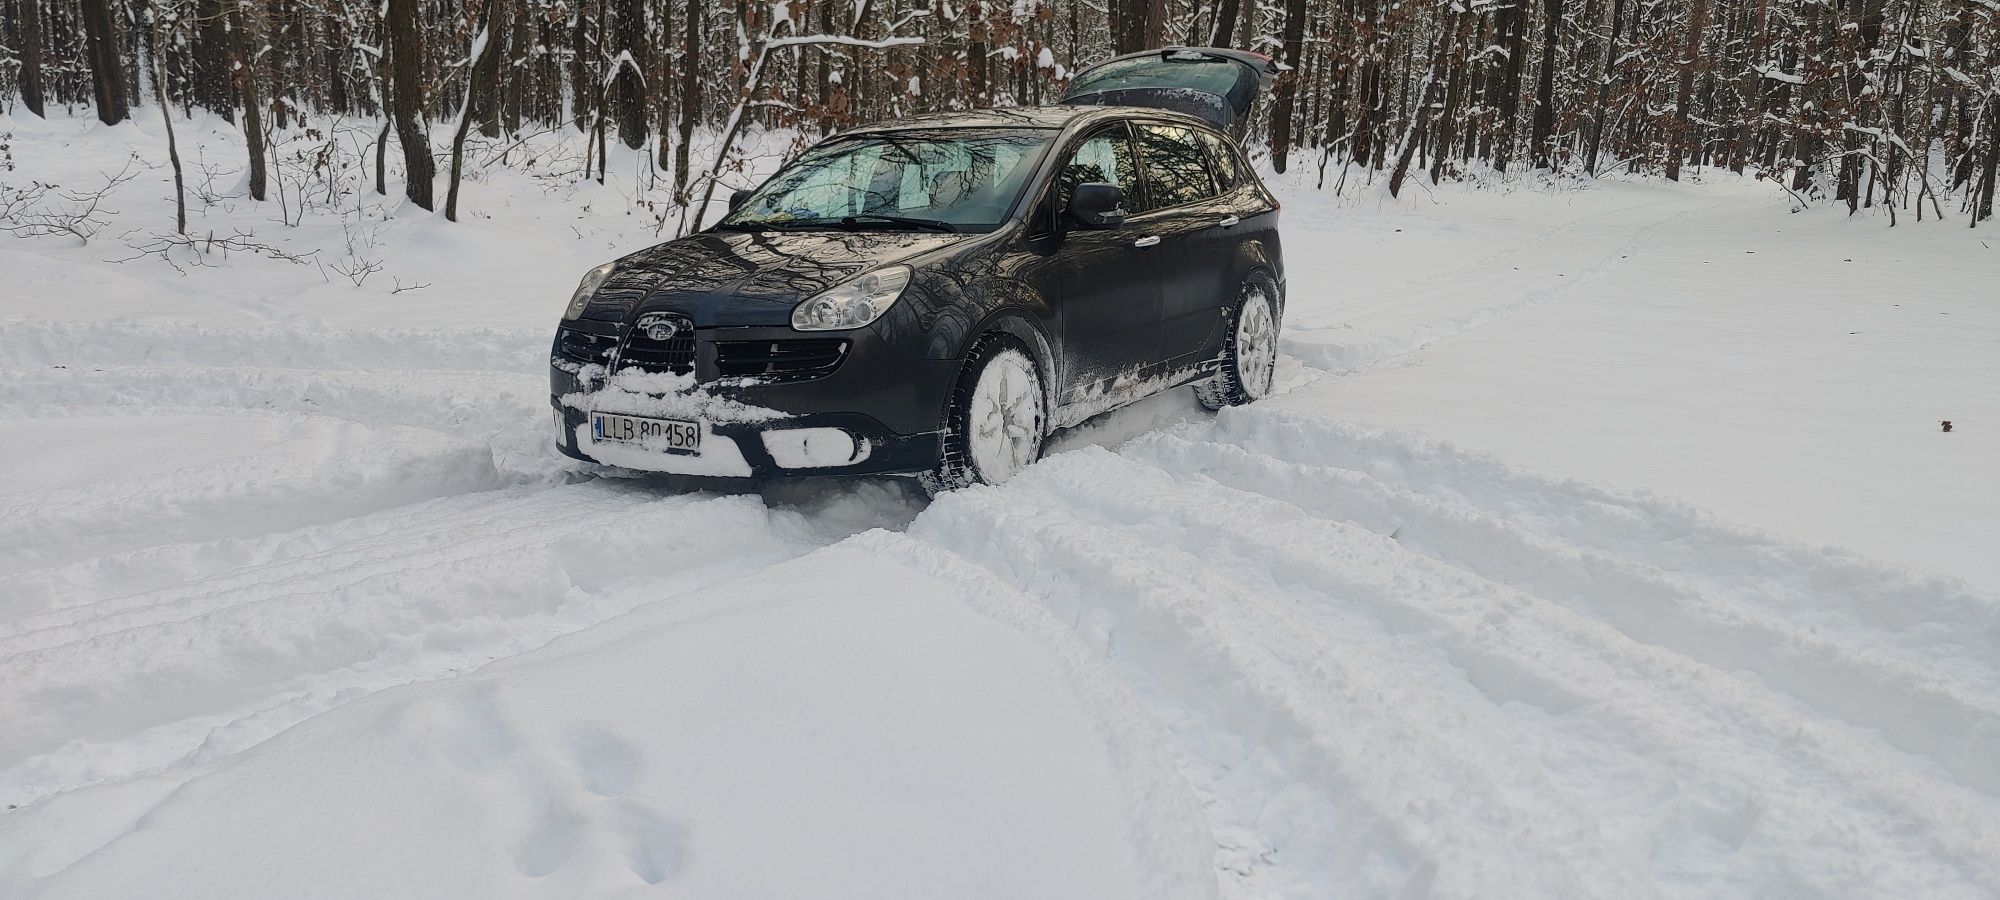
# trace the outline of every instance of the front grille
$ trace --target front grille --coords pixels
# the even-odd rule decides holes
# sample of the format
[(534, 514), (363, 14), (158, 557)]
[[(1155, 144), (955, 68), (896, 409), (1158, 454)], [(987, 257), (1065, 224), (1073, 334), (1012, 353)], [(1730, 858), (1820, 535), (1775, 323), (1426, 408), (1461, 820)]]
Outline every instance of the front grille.
[(843, 339), (800, 339), (794, 340), (720, 342), (716, 344), (718, 373), (724, 377), (770, 376), (788, 378), (810, 378), (830, 374), (843, 361), (849, 342)]
[(686, 316), (668, 315), (656, 320), (676, 326), (667, 340), (655, 340), (650, 334), (651, 329), (635, 325), (631, 330), (618, 357), (619, 370), (639, 369), (651, 372), (684, 375), (693, 371), (695, 354), (695, 336), (692, 322)]
[(617, 343), (615, 337), (559, 328), (555, 349), (555, 355), (579, 364), (607, 364)]

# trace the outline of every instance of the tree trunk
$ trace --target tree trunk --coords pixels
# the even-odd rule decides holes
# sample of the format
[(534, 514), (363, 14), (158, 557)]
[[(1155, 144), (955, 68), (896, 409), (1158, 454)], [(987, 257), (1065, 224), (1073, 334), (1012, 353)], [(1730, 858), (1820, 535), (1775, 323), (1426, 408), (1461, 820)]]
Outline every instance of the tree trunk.
[(1679, 64), (1679, 78), (1675, 110), (1664, 174), (1670, 180), (1678, 181), (1686, 146), (1691, 98), (1695, 73), (1700, 61), (1701, 44), (1708, 11), (1708, 0), (1693, 0), (1685, 45)]
[[(161, 22), (160, 10), (156, 7), (150, 10), (154, 50), (153, 57), (153, 87), (164, 125), (169, 159), (173, 174), (176, 194), (176, 232), (186, 234), (186, 207), (183, 169), (178, 152), (171, 111), (165, 90), (166, 78), (165, 54), (169, 41)], [(29, 0), (30, 4), (40, 0)]]
[(1448, 49), (1450, 54), (1446, 62), (1448, 75), (1443, 106), (1438, 118), (1439, 123), (1430, 174), (1433, 184), (1439, 183), (1452, 153), (1455, 140), (1454, 130), (1469, 80), (1468, 66), (1466, 60), (1466, 45), (1475, 17), (1471, 15), (1462, 15), (1458, 30), (1454, 34)]
[(991, 105), (991, 91), (988, 74), (990, 45), (988, 24), (985, 20), (985, 6), (981, 0), (967, 0), (962, 11), (966, 24), (967, 41), (965, 59), (966, 87), (970, 105), (975, 108), (983, 108)]
[(259, 15), (258, 35), (264, 39), (251, 48), (251, 52), (243, 63), (247, 72), (254, 71), (252, 62), (262, 62), (271, 75), (270, 84), (275, 94), (269, 110), (275, 120), (275, 130), (282, 131), (288, 127), (288, 106), (283, 101), (285, 89), (298, 87), (288, 77), (284, 36), (286, 18), (286, 5), (280, 0), (266, 0)]
[(1106, 7), (1115, 56), (1144, 51), (1158, 44), (1148, 44), (1156, 27), (1163, 36), (1164, 30), (1164, 0), (1109, 0)]
[[(1398, 196), (1417, 148), (1425, 139), (1437, 88), (1438, 77), (1451, 52), (1451, 40), (1456, 28), (1447, 26), (1440, 29), (1427, 71), (1417, 92), (1417, 108), (1410, 114), (1409, 122), (1397, 152), (1396, 160), (1389, 184), (1389, 189), (1392, 197)], [(1468, 11), (1459, 15), (1473, 15)]]
[(647, 108), (647, 86), (644, 80), (649, 54), (649, 46), (646, 36), (644, 5), (640, 0), (616, 0), (618, 58), (616, 64), (613, 101), (619, 137), (628, 147), (636, 149), (644, 146), (648, 133)]
[(1986, 137), (1986, 149), (1981, 177), (1982, 185), (1970, 219), (1975, 226), (1980, 221), (1992, 218), (1996, 191), (1996, 177), (2000, 177), (2000, 132), (2000, 105), (2000, 98), (1989, 98), (1989, 121)]
[(1376, 129), (1383, 100), (1381, 86), (1381, 45), (1374, 30), (1380, 26), (1378, 0), (1362, 0), (1360, 19), (1370, 29), (1357, 50), (1360, 57), (1356, 89), (1354, 122), (1350, 158), (1364, 167), (1371, 165), (1371, 159), (1376, 150)]
[(476, 111), (471, 97), (482, 84), (491, 85), (484, 115), (497, 118), (497, 83), (495, 77), (504, 36), (494, 34), (496, 11), (502, 0), (488, 0), (482, 11), (479, 30), (473, 41), (465, 102), (461, 106), (458, 124), (453, 137), (445, 214), (448, 221), (457, 222), (457, 205), (463, 165), (463, 146)]
[(229, 34), (228, 17), (221, 0), (198, 0), (196, 7), (197, 22), (195, 67), (196, 100), (199, 104), (232, 124), (236, 122), (235, 108), (236, 100), (231, 71), (235, 53)]
[(1166, 31), (1167, 12), (1165, 0), (1142, 0), (1144, 10), (1142, 50), (1163, 47), (1167, 44)]
[(1495, 12), (1496, 42), (1505, 53), (1505, 61), (1500, 76), (1500, 82), (1494, 92), (1498, 99), (1492, 154), (1493, 168), (1502, 174), (1506, 171), (1514, 146), (1525, 45), (1522, 13), (1516, 4), (1501, 5)]
[(45, 53), (40, 7), (41, 0), (22, 0), (20, 7), (21, 70), (18, 76), (18, 85), (24, 106), (38, 117), (45, 117), (44, 92), (42, 64)]
[(131, 117), (125, 88), (126, 84), (115, 20), (106, 0), (80, 0), (80, 11), (84, 27), (96, 110), (101, 121), (108, 125), (117, 124)]
[(257, 44), (257, 31), (253, 30), (261, 13), (247, 12), (241, 3), (230, 6), (230, 28), (235, 65), (233, 75), (239, 85), (244, 107), (244, 128), (249, 160), (249, 190), (253, 200), (262, 201), (266, 199), (267, 178), (261, 102), (253, 49)]
[(411, 202), (425, 210), (433, 210), (435, 165), (428, 142), (428, 136), (423, 120), (424, 85), (422, 68), (423, 38), (418, 16), (421, 0), (387, 0), (389, 42), (391, 46), (392, 89), (392, 116), (406, 166), (406, 195)]
[(386, 180), (385, 169), (386, 141), (391, 128), (391, 120), (385, 119), (376, 141), (375, 156), (375, 189), (378, 195), (386, 196)]
[[(485, 137), (499, 138), (502, 101), (501, 67), (497, 64), (484, 66), (485, 53), (472, 62), (467, 77), (470, 90), (467, 101), (471, 118)], [(507, 26), (506, 0), (484, 0), (478, 16), (483, 23), (475, 34), (485, 33), (485, 47), (493, 47), (497, 58), (499, 47), (504, 46)], [(448, 188), (447, 209), (451, 207), (450, 196), (455, 184)], [(461, 109), (461, 119), (466, 119), (466, 111)]]
[(1562, 0), (1543, 0), (1544, 24), (1540, 65), (1531, 130), (1531, 151), (1534, 168), (1552, 170), (1556, 167), (1553, 143), (1554, 119), (1554, 75), (1559, 39), (1559, 26), (1562, 14)]
[(571, 31), (570, 86), (571, 117), (579, 131), (587, 131), (594, 115), (593, 102), (599, 87), (593, 79), (590, 61), (595, 51), (591, 43), (586, 12), (587, 2), (580, 0), (576, 5)]
[(1215, 47), (1231, 47), (1240, 12), (1240, 0), (1221, 0), (1216, 16), (1210, 44)]
[(690, 174), (689, 146), (701, 106), (700, 78), (701, 56), (702, 0), (686, 0), (684, 12), (681, 81), (681, 94), (679, 102), (678, 139), (674, 160), (674, 195), (677, 203), (684, 208), (689, 204), (688, 189)]
[(1606, 126), (1610, 85), (1618, 54), (1620, 31), (1623, 14), (1624, 0), (1613, 0), (1611, 12), (1611, 25), (1600, 79), (1593, 108), (1593, 122), (1585, 153), (1587, 170), (1592, 176), (1596, 174), (1603, 132)]
[(1290, 69), (1278, 77), (1271, 117), (1271, 151), (1274, 170), (1279, 173), (1285, 173), (1292, 142), (1293, 114), (1301, 74), (1298, 70), (1302, 51), (1307, 5), (1306, 0), (1286, 0), (1286, 17), (1282, 40), (1283, 61)]

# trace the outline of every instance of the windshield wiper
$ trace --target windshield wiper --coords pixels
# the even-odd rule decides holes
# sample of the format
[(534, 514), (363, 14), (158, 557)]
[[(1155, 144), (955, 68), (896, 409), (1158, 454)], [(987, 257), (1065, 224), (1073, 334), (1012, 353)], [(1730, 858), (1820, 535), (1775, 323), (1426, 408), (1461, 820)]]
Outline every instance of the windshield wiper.
[(960, 229), (953, 224), (939, 220), (875, 214), (861, 214), (834, 218), (809, 218), (778, 220), (755, 220), (721, 223), (714, 227), (742, 230), (773, 230), (839, 228), (850, 231), (861, 230), (864, 226), (874, 224), (896, 225), (914, 229), (931, 230), (947, 233), (960, 233)]
[(959, 233), (960, 229), (951, 223), (939, 220), (875, 214), (847, 215), (838, 221), (843, 228), (854, 230), (864, 223), (877, 223), (890, 224), (949, 233)]

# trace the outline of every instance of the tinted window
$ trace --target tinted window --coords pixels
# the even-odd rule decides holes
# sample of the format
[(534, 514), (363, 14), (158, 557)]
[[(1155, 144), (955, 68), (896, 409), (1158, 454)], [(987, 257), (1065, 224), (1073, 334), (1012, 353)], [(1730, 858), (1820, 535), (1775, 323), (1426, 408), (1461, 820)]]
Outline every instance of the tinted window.
[(1074, 187), (1079, 184), (1098, 182), (1118, 186), (1127, 193), (1125, 209), (1138, 210), (1141, 203), (1136, 195), (1137, 167), (1123, 127), (1090, 136), (1078, 145), (1058, 175), (1057, 210), (1066, 209)]
[(1172, 206), (1204, 199), (1216, 193), (1208, 168), (1207, 153), (1190, 129), (1173, 126), (1143, 124), (1138, 127), (1139, 143), (1144, 164), (1149, 197), (1153, 208)]
[(1231, 61), (1193, 56), (1186, 58), (1166, 58), (1150, 55), (1145, 57), (1109, 62), (1082, 72), (1066, 92), (1071, 96), (1096, 92), (1140, 88), (1184, 88), (1220, 95), (1228, 95), (1245, 73), (1244, 67)]
[(1209, 151), (1215, 179), (1220, 190), (1226, 192), (1243, 183), (1245, 179), (1235, 149), (1221, 138), (1209, 132), (1197, 132), (1198, 138)]

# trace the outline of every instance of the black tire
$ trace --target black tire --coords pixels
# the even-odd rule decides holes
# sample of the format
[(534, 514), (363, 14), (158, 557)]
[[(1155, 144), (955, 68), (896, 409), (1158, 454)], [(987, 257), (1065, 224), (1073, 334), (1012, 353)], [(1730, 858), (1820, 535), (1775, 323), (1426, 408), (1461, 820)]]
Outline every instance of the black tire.
[[(1274, 376), (1281, 311), (1274, 282), (1260, 272), (1252, 274), (1240, 287), (1237, 299), (1230, 312), (1221, 361), (1221, 370), (1212, 378), (1194, 385), (1193, 390), (1200, 403), (1209, 410), (1248, 404), (1269, 394)], [(1246, 345), (1246, 324), (1254, 330), (1265, 326), (1259, 342)], [(1257, 322), (1262, 315), (1262, 326)]]
[[(917, 477), (924, 490), (932, 496), (976, 484), (995, 484), (1003, 482), (1040, 457), (1048, 430), (1047, 399), (1042, 379), (1042, 368), (1032, 353), (1019, 342), (1003, 334), (988, 334), (975, 344), (960, 374), (945, 415), (940, 459), (936, 468)], [(992, 455), (972, 446), (980, 433), (972, 419), (977, 396), (989, 369), (997, 365), (1007, 367), (1003, 374), (1017, 378), (1024, 372), (1032, 379), (1022, 390), (1022, 396), (1033, 395), (1033, 421), (1022, 424), (1011, 443), (1026, 443), (1014, 454), (1026, 459), (1018, 467), (1004, 471), (990, 471)], [(1000, 426), (1012, 432), (1013, 422), (1007, 422)]]

